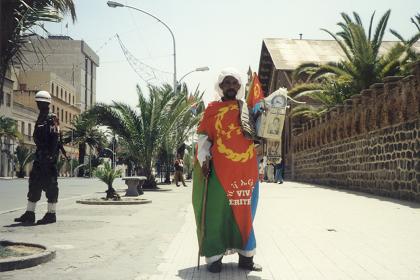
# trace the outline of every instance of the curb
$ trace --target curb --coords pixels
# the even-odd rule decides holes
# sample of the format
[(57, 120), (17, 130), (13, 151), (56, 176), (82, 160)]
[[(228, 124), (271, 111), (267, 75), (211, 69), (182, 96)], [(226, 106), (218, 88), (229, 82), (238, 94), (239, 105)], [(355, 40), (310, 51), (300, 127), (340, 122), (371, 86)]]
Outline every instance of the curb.
[(149, 199), (140, 199), (128, 201), (126, 200), (127, 201), (122, 200), (120, 201), (108, 200), (110, 201), (102, 200), (104, 201), (96, 200), (91, 200), (88, 199), (84, 200), (77, 200), (76, 203), (90, 205), (135, 205), (151, 203), (153, 201)]
[(45, 251), (41, 253), (27, 256), (10, 258), (3, 260), (0, 259), (0, 272), (27, 268), (35, 266), (50, 261), (55, 258), (56, 254), (56, 250), (50, 250), (46, 247), (42, 245), (29, 243), (17, 242), (12, 242), (3, 240), (5, 241), (0, 241), (0, 244), (5, 245), (23, 245), (35, 247), (44, 249)]

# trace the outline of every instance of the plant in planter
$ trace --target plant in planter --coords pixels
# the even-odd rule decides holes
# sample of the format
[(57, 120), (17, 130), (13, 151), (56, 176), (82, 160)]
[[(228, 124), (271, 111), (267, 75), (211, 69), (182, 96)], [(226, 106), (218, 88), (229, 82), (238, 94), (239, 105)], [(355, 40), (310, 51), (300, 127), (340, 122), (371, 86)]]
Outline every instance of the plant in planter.
[(96, 177), (102, 181), (107, 184), (108, 188), (106, 192), (106, 199), (121, 200), (120, 196), (118, 195), (112, 185), (114, 180), (119, 177), (121, 176), (122, 172), (121, 170), (116, 170), (112, 168), (110, 163), (109, 162), (105, 162), (102, 167), (98, 167), (95, 171), (94, 173), (95, 177)]

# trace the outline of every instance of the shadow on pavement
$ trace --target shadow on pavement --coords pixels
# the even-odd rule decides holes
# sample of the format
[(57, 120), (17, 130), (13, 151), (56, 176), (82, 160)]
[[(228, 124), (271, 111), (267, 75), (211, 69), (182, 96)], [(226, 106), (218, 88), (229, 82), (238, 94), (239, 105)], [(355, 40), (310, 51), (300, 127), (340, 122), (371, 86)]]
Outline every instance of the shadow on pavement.
[(29, 227), (36, 226), (36, 223), (32, 224), (28, 223), (15, 223), (8, 225), (4, 225), (3, 227), (7, 228), (22, 227)]
[(207, 270), (207, 265), (200, 265), (199, 271), (196, 266), (183, 269), (178, 271), (177, 277), (181, 279), (232, 279), (230, 280), (238, 279), (261, 280), (261, 276), (249, 275), (250, 271), (239, 269), (238, 270), (237, 263), (223, 263), (222, 270), (220, 273), (212, 273)]
[[(420, 209), (420, 203), (414, 201), (406, 200), (401, 200), (401, 199), (378, 195), (356, 190), (347, 189), (344, 187), (342, 188), (338, 187), (334, 187), (322, 185), (313, 184), (300, 182), (296, 182), (299, 183), (306, 184), (311, 187), (321, 188), (326, 189), (333, 191), (343, 192), (354, 195), (358, 196), (362, 196), (367, 198), (376, 199), (382, 201), (384, 201), (402, 205), (410, 207), (416, 209)], [(290, 182), (294, 182), (296, 181), (292, 181)]]

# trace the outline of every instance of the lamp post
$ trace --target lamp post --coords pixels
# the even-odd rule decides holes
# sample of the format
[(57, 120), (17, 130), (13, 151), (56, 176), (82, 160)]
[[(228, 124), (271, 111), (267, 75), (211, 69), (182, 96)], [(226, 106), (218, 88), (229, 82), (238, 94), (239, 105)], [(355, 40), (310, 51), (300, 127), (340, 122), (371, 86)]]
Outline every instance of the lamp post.
[(173, 81), (174, 93), (176, 93), (177, 80), (176, 75), (176, 45), (175, 38), (173, 32), (167, 24), (155, 16), (143, 10), (127, 5), (122, 4), (118, 2), (113, 1), (109, 1), (108, 0), (107, 5), (112, 8), (123, 7), (130, 8), (150, 16), (155, 19), (166, 27), (170, 33), (172, 37), (173, 45), (173, 60), (174, 68)]
[(208, 66), (203, 66), (205, 67), (199, 67), (193, 70), (192, 70), (184, 75), (179, 79), (178, 84), (180, 84), (182, 80), (183, 79), (188, 75), (194, 72), (201, 72), (208, 71), (210, 70)]

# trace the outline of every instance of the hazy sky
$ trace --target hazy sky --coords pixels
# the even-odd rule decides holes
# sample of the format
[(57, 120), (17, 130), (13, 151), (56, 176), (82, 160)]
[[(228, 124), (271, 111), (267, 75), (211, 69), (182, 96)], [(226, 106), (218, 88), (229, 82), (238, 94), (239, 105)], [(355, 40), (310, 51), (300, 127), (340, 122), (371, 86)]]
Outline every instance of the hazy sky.
[[(137, 7), (153, 14), (165, 22), (174, 31), (176, 42), (178, 79), (186, 73), (197, 67), (209, 66), (211, 71), (191, 73), (184, 80), (192, 90), (198, 86), (206, 91), (205, 98), (207, 102), (214, 97), (214, 83), (221, 69), (228, 66), (233, 66), (243, 73), (244, 79), (249, 66), (258, 72), (258, 64), (263, 38), (298, 38), (301, 32), (304, 39), (330, 39), (329, 35), (319, 29), (326, 28), (334, 32), (338, 30), (336, 23), (341, 20), (340, 12), (358, 12), (367, 26), (371, 13), (376, 10), (376, 20), (388, 9), (392, 10), (388, 26), (397, 30), (406, 37), (414, 34), (415, 28), (409, 18), (420, 12), (419, 0), (380, 0), (324, 1), (302, 0), (287, 1), (273, 0), (210, 0), (122, 0), (121, 3)], [(163, 71), (155, 71), (158, 79), (149, 81), (154, 84), (165, 82), (172, 84), (173, 60), (172, 40), (170, 34), (163, 25), (147, 15), (125, 8), (109, 8), (104, 0), (75, 0), (78, 21), (73, 25), (67, 18), (60, 24), (48, 24), (48, 30), (53, 34), (67, 34), (74, 39), (84, 39), (100, 56), (100, 65), (97, 72), (97, 102), (122, 101), (133, 105), (137, 104), (136, 84), (147, 85), (135, 73), (129, 65), (114, 35), (118, 33), (126, 48), (141, 62)], [(385, 39), (394, 39), (388, 31)], [(68, 31), (64, 26), (68, 22)]]

